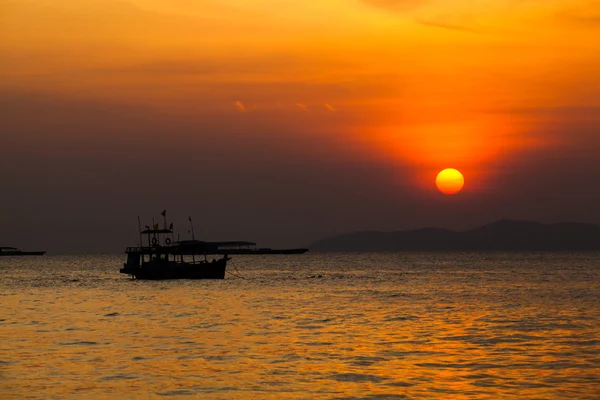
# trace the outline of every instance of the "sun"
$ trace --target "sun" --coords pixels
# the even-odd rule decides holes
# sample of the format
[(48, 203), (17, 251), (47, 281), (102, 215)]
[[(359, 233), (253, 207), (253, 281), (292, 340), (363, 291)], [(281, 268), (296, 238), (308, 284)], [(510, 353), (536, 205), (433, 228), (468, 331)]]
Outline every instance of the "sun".
[(447, 194), (455, 194), (459, 192), (463, 188), (464, 184), (464, 178), (462, 174), (457, 170), (452, 168), (448, 168), (439, 172), (436, 178), (436, 186), (442, 193)]

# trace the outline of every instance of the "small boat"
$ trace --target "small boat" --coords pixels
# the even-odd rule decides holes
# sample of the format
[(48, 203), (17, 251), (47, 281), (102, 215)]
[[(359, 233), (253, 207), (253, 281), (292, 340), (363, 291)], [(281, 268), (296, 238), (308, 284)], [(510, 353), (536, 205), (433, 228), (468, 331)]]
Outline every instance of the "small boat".
[(13, 247), (0, 247), (0, 256), (39, 256), (43, 255), (47, 252), (45, 251), (23, 251), (17, 248)]
[(299, 254), (304, 254), (309, 250), (305, 248), (281, 249), (261, 248), (257, 248), (255, 249), (219, 249), (216, 254), (225, 254), (248, 255), (282, 255)]
[[(214, 254), (215, 247), (212, 243), (195, 240), (174, 241), (172, 229), (158, 229), (157, 224), (152, 227), (140, 232), (140, 246), (127, 248), (125, 252), (127, 256), (124, 267), (120, 269), (121, 273), (131, 275), (134, 279), (153, 280), (180, 279), (225, 279), (227, 261), (231, 259), (226, 255), (218, 259), (207, 260), (207, 254)], [(147, 246), (142, 238), (145, 234)]]

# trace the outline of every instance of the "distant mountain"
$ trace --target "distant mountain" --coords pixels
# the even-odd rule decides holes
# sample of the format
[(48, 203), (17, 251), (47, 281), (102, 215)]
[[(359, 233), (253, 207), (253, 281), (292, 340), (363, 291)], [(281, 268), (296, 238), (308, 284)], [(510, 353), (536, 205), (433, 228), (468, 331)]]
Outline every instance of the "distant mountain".
[(338, 252), (386, 252), (409, 251), (600, 251), (600, 226), (589, 224), (567, 222), (554, 224), (545, 224), (529, 221), (501, 220), (472, 230), (459, 232), (434, 228), (428, 228), (406, 231), (383, 232), (367, 231), (344, 234), (315, 241), (309, 247), (311, 251)]

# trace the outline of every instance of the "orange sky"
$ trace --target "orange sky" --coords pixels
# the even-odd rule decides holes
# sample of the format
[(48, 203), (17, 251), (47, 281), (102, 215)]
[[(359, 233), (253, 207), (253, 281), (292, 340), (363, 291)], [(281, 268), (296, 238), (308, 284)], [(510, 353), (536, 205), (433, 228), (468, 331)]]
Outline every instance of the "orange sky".
[(518, 115), (513, 110), (531, 110), (558, 107), (598, 107), (600, 85), (596, 66), (600, 64), (600, 40), (593, 40), (600, 30), (598, 1), (580, 0), (529, 1), (491, 0), (474, 3), (454, 0), (406, 1), (384, 0), (309, 2), (270, 1), (124, 0), (1, 0), (0, 5), (0, 50), (4, 56), (0, 69), (0, 84), (4, 88), (139, 104), (186, 115), (211, 109), (228, 113), (260, 111), (277, 116), (284, 111), (359, 113), (367, 126), (342, 119), (337, 122), (350, 135), (380, 143), (389, 154), (431, 167), (458, 164), (470, 169), (514, 146), (544, 145), (531, 132), (543, 129), (544, 122), (531, 115)]
[[(138, 110), (141, 115), (161, 115), (174, 122), (170, 134), (201, 143), (212, 135), (230, 135), (243, 126), (258, 137), (276, 135), (278, 140), (318, 142), (344, 157), (378, 160), (398, 167), (402, 180), (425, 191), (435, 191), (434, 176), (442, 168), (453, 167), (465, 172), (465, 191), (490, 191), (496, 175), (515, 154), (555, 151), (566, 145), (589, 149), (599, 147), (600, 107), (600, 2), (596, 0), (493, 0), (470, 2), (455, 0), (339, 0), (298, 2), (273, 0), (0, 0), (0, 91), (10, 96), (38, 96), (59, 103), (93, 104)], [(86, 125), (86, 117), (78, 114), (67, 119), (50, 113), (49, 126)], [(56, 129), (51, 135), (75, 135), (76, 130)], [(141, 136), (143, 121), (127, 134)], [(313, 155), (325, 152), (312, 147)]]

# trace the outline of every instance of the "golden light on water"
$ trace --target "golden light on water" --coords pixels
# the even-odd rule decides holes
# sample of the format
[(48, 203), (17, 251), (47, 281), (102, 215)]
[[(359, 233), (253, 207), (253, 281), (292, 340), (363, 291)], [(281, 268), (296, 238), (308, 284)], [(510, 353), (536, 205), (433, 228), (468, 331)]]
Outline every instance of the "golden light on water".
[[(440, 262), (439, 254), (403, 253), (401, 265), (396, 254), (309, 254), (279, 258), (234, 258), (231, 262), (245, 279), (229, 276), (223, 281), (190, 281), (136, 282), (118, 273), (122, 256), (50, 256), (34, 260), (0, 258), (2, 302), (0, 317), (3, 339), (0, 349), (0, 399), (47, 398), (191, 398), (244, 400), (250, 398), (296, 399), (301, 398), (489, 398), (515, 399), (528, 398), (563, 399), (565, 393), (577, 393), (580, 398), (596, 398), (599, 348), (597, 296), (599, 285), (596, 257), (581, 254), (551, 255), (457, 253), (444, 255), (444, 268), (431, 268)], [(516, 267), (525, 273), (514, 274)]]

